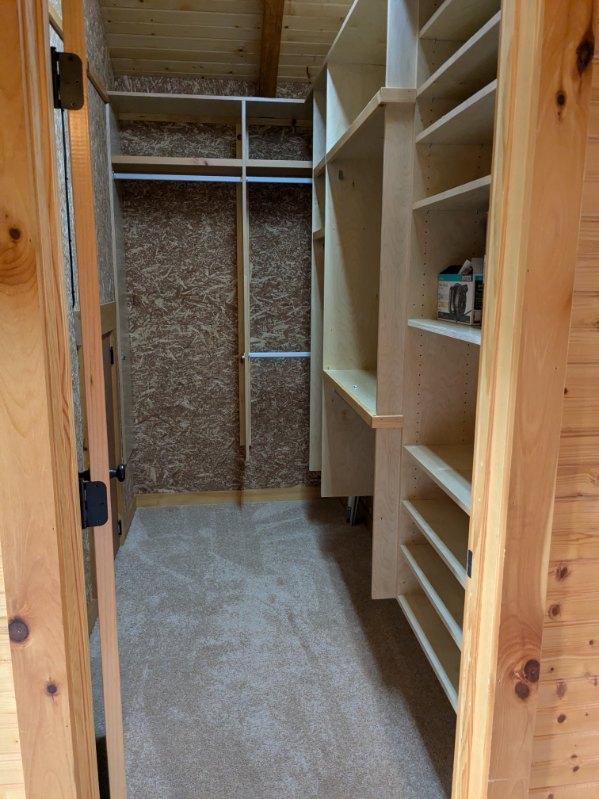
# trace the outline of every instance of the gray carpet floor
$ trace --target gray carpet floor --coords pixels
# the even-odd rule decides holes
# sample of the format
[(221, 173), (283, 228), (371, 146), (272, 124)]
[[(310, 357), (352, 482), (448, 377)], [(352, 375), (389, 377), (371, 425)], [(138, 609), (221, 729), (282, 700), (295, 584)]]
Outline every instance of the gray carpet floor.
[[(366, 528), (345, 526), (342, 506), (336, 501), (320, 501), (138, 510), (127, 540), (117, 559), (117, 576), (127, 770), (130, 799), (434, 799), (449, 795), (455, 717), (395, 600), (373, 601), (369, 598), (371, 538)], [(103, 729), (100, 695), (98, 629), (91, 638), (98, 732)]]

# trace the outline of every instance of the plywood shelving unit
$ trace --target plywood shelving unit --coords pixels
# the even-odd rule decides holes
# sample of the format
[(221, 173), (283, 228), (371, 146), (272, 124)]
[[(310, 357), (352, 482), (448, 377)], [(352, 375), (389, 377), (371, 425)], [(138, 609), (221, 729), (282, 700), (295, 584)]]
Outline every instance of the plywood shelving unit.
[[(451, 264), (461, 264), (468, 258), (484, 256), (491, 181), (491, 160), (494, 129), (500, 13), (500, 1), (445, 0), (441, 3), (419, 3), (418, 78), (414, 139), (413, 222), (410, 258), (406, 264), (407, 327), (404, 340), (404, 380), (410, 388), (404, 396), (404, 418), (399, 537), (398, 592), (400, 604), (452, 705), (456, 708), (465, 591), (468, 569), (468, 543), (479, 352), (481, 343), (481, 329), (436, 319), (437, 274)], [(435, 632), (423, 633), (424, 624), (432, 625), (431, 612), (436, 618)], [(447, 634), (439, 634), (439, 623)]]
[[(402, 21), (402, 6), (394, 0), (355, 0), (314, 84), (313, 257), (311, 416), (311, 468), (321, 468), (323, 496), (373, 495), (375, 500), (373, 596), (395, 596), (396, 540), (399, 506), (399, 461), (401, 453), (402, 378), (396, 355), (403, 322), (397, 314), (400, 275), (397, 269), (397, 244), (407, 250), (412, 208), (407, 196), (400, 196), (396, 188), (411, 174), (416, 83), (415, 31)], [(397, 463), (395, 474), (381, 464)]]
[(500, 14), (500, 0), (380, 0), (355, 1), (314, 86), (314, 149), (312, 371), (312, 466), (322, 468), (322, 495), (373, 495), (373, 597), (396, 597), (454, 708), (457, 704), (465, 586), (467, 581), (469, 526), (480, 329), (436, 320), (437, 274), (450, 265), (484, 255), (491, 182), (491, 161), (494, 130)]

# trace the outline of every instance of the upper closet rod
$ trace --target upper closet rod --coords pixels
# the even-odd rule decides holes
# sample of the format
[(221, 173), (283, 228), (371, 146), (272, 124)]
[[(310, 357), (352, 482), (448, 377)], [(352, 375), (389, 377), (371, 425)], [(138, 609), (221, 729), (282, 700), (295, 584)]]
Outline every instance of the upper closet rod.
[[(242, 176), (226, 176), (204, 175), (174, 174), (150, 173), (130, 173), (114, 172), (113, 176), (115, 180), (164, 180), (169, 181), (238, 183), (242, 182)], [(312, 178), (308, 177), (285, 177), (263, 176), (247, 176), (246, 181), (253, 183), (274, 183), (297, 184), (312, 184)]]

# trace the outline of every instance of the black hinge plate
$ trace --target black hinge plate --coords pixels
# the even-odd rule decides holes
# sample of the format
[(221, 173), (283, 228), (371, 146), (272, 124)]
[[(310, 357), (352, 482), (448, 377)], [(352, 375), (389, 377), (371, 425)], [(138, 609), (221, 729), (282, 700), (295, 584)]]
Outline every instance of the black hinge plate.
[(77, 110), (84, 106), (83, 82), (83, 72), (81, 60), (77, 54), (68, 52), (61, 52), (52, 47), (51, 52), (52, 80), (54, 109)]
[(473, 554), (472, 550), (468, 549), (467, 554), (467, 575), (469, 578), (472, 577)]
[(89, 480), (89, 470), (79, 473), (80, 504), (81, 512), (81, 520), (82, 528), (101, 526), (107, 523), (108, 519), (108, 501), (106, 484), (101, 481), (93, 481)]

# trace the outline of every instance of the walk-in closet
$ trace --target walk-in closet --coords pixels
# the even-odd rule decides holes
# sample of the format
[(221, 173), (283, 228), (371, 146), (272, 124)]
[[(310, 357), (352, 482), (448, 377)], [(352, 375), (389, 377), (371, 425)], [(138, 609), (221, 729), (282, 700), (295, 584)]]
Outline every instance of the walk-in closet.
[(1, 0), (0, 332), (0, 613), (7, 634), (0, 636), (0, 797), (34, 799), (591, 799), (599, 796), (599, 449), (599, 243), (597, 1), (583, 0)]

